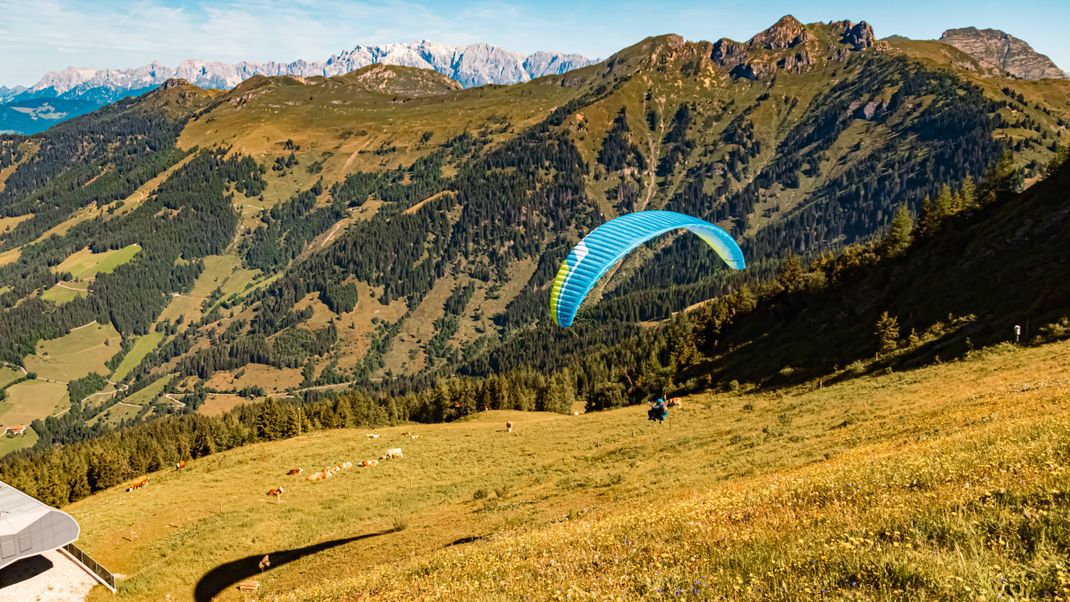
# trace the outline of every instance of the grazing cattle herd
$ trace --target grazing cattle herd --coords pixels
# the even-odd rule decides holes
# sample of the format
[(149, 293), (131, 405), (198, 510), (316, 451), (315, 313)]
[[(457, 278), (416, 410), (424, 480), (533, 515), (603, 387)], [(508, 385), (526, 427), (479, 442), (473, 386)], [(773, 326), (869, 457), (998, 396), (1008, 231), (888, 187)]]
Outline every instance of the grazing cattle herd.
[[(324, 467), (307, 478), (308, 481), (320, 481), (328, 479), (343, 471), (353, 467), (355, 463), (348, 461), (344, 461), (331, 466)], [(377, 466), (382, 461), (405, 458), (400, 447), (386, 449), (378, 459), (362, 459), (355, 465), (361, 468), (369, 468)], [(133, 492), (146, 486), (149, 480), (147, 476), (143, 476), (130, 483), (126, 489), (127, 492)], [(283, 493), (283, 487), (272, 487), (266, 494), (279, 500)], [(286, 471), (286, 476), (301, 476), (304, 472), (304, 468), (296, 467)], [(670, 407), (681, 407), (683, 402), (678, 398), (670, 398), (666, 404)], [(400, 436), (415, 440), (420, 436), (416, 433), (406, 431), (401, 433)], [(175, 471), (181, 471), (187, 467), (187, 460), (180, 460), (175, 465)], [(373, 440), (381, 438), (382, 434), (374, 433), (365, 433), (366, 438)], [(513, 421), (506, 421), (506, 430), (509, 434), (514, 432), (514, 425)], [(578, 411), (572, 415), (579, 416)]]

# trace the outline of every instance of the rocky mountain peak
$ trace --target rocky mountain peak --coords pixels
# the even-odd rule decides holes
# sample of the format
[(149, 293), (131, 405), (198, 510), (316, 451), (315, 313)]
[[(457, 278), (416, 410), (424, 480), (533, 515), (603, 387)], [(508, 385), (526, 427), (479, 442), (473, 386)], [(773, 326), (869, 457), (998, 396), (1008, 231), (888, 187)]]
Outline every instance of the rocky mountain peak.
[(845, 61), (851, 53), (884, 48), (884, 44), (876, 39), (872, 26), (864, 21), (857, 23), (846, 21), (805, 25), (792, 16), (788, 15), (779, 20), (772, 26), (743, 43), (723, 38), (713, 44), (711, 59), (726, 69), (733, 78), (762, 79), (778, 71), (799, 72), (813, 65), (831, 61)]
[(791, 48), (808, 41), (811, 37), (804, 24), (791, 15), (786, 15), (769, 28), (753, 36), (748, 43), (753, 47), (758, 47), (773, 50)]
[(163, 90), (170, 90), (170, 89), (187, 87), (191, 86), (190, 82), (183, 78), (169, 78), (159, 87)]
[(847, 23), (842, 36), (842, 42), (851, 45), (854, 50), (858, 51), (873, 47), (877, 45), (877, 40), (872, 26), (863, 20), (856, 24)]
[(1025, 41), (1000, 30), (992, 29), (979, 29), (975, 27), (966, 27), (944, 31), (939, 41), (953, 46), (971, 57), (984, 67), (998, 69), (1015, 78), (1032, 80), (1037, 79), (1060, 79), (1068, 77), (1049, 57), (1036, 51)]

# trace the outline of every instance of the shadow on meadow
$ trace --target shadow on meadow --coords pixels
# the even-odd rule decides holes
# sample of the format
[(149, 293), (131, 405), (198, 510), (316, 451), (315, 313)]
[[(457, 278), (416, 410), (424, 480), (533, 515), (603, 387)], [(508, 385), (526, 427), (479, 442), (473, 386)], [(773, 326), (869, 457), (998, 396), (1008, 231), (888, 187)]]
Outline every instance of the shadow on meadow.
[[(263, 572), (260, 565), (264, 555), (257, 554), (222, 564), (204, 574), (197, 583), (194, 592), (195, 602), (208, 602), (227, 588)], [(277, 568), (310, 555), (353, 542), (389, 534), (399, 531), (399, 527), (387, 530), (328, 541), (290, 550), (280, 550), (266, 553), (270, 561), (270, 568)]]

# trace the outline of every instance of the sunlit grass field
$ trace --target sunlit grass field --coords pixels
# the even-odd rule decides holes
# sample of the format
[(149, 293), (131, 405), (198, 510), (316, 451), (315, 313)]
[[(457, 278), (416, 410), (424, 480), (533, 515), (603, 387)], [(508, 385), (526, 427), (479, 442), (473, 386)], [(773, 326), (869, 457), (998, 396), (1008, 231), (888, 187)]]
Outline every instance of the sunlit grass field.
[(34, 354), (26, 356), (23, 361), (23, 365), (28, 371), (36, 373), (39, 378), (58, 381), (64, 383), (83, 377), (92, 372), (102, 375), (111, 373), (105, 363), (120, 350), (121, 336), (110, 323), (105, 326), (92, 322), (84, 326), (73, 329), (63, 337), (38, 342)]
[[(244, 448), (194, 461), (186, 471), (154, 474), (148, 487), (137, 492), (107, 491), (67, 507), (82, 525), (82, 544), (106, 566), (126, 576), (118, 588), (121, 599), (242, 599), (233, 585), (249, 578), (262, 582), (260, 599), (493, 600), (540, 599), (1032, 599), (1066, 597), (1070, 537), (1070, 342), (1023, 350), (1007, 346), (976, 352), (967, 360), (824, 386), (754, 394), (706, 394), (689, 397), (661, 428), (647, 422), (642, 407), (575, 416), (494, 412), (455, 424), (330, 431)], [(406, 457), (366, 469), (352, 468), (322, 483), (284, 475), (293, 466), (311, 472), (327, 464), (378, 457), (388, 447), (402, 447)], [(265, 553), (275, 560), (262, 575), (256, 565)], [(286, 489), (279, 502), (264, 494), (277, 485)], [(504, 431), (506, 419), (517, 425), (513, 434)]]

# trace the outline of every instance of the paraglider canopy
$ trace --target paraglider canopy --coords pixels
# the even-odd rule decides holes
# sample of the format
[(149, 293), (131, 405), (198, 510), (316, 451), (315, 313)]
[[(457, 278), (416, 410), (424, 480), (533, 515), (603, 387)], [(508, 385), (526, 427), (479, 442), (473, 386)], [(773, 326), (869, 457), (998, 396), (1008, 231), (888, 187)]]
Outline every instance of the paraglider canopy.
[(679, 229), (686, 229), (699, 236), (733, 269), (740, 270), (745, 269), (745, 260), (739, 247), (728, 233), (712, 223), (680, 213), (668, 211), (644, 211), (625, 215), (606, 222), (587, 235), (575, 246), (562, 264), (554, 281), (550, 299), (550, 311), (555, 323), (563, 327), (569, 327), (586, 296), (602, 276), (615, 264), (640, 245), (662, 234)]

